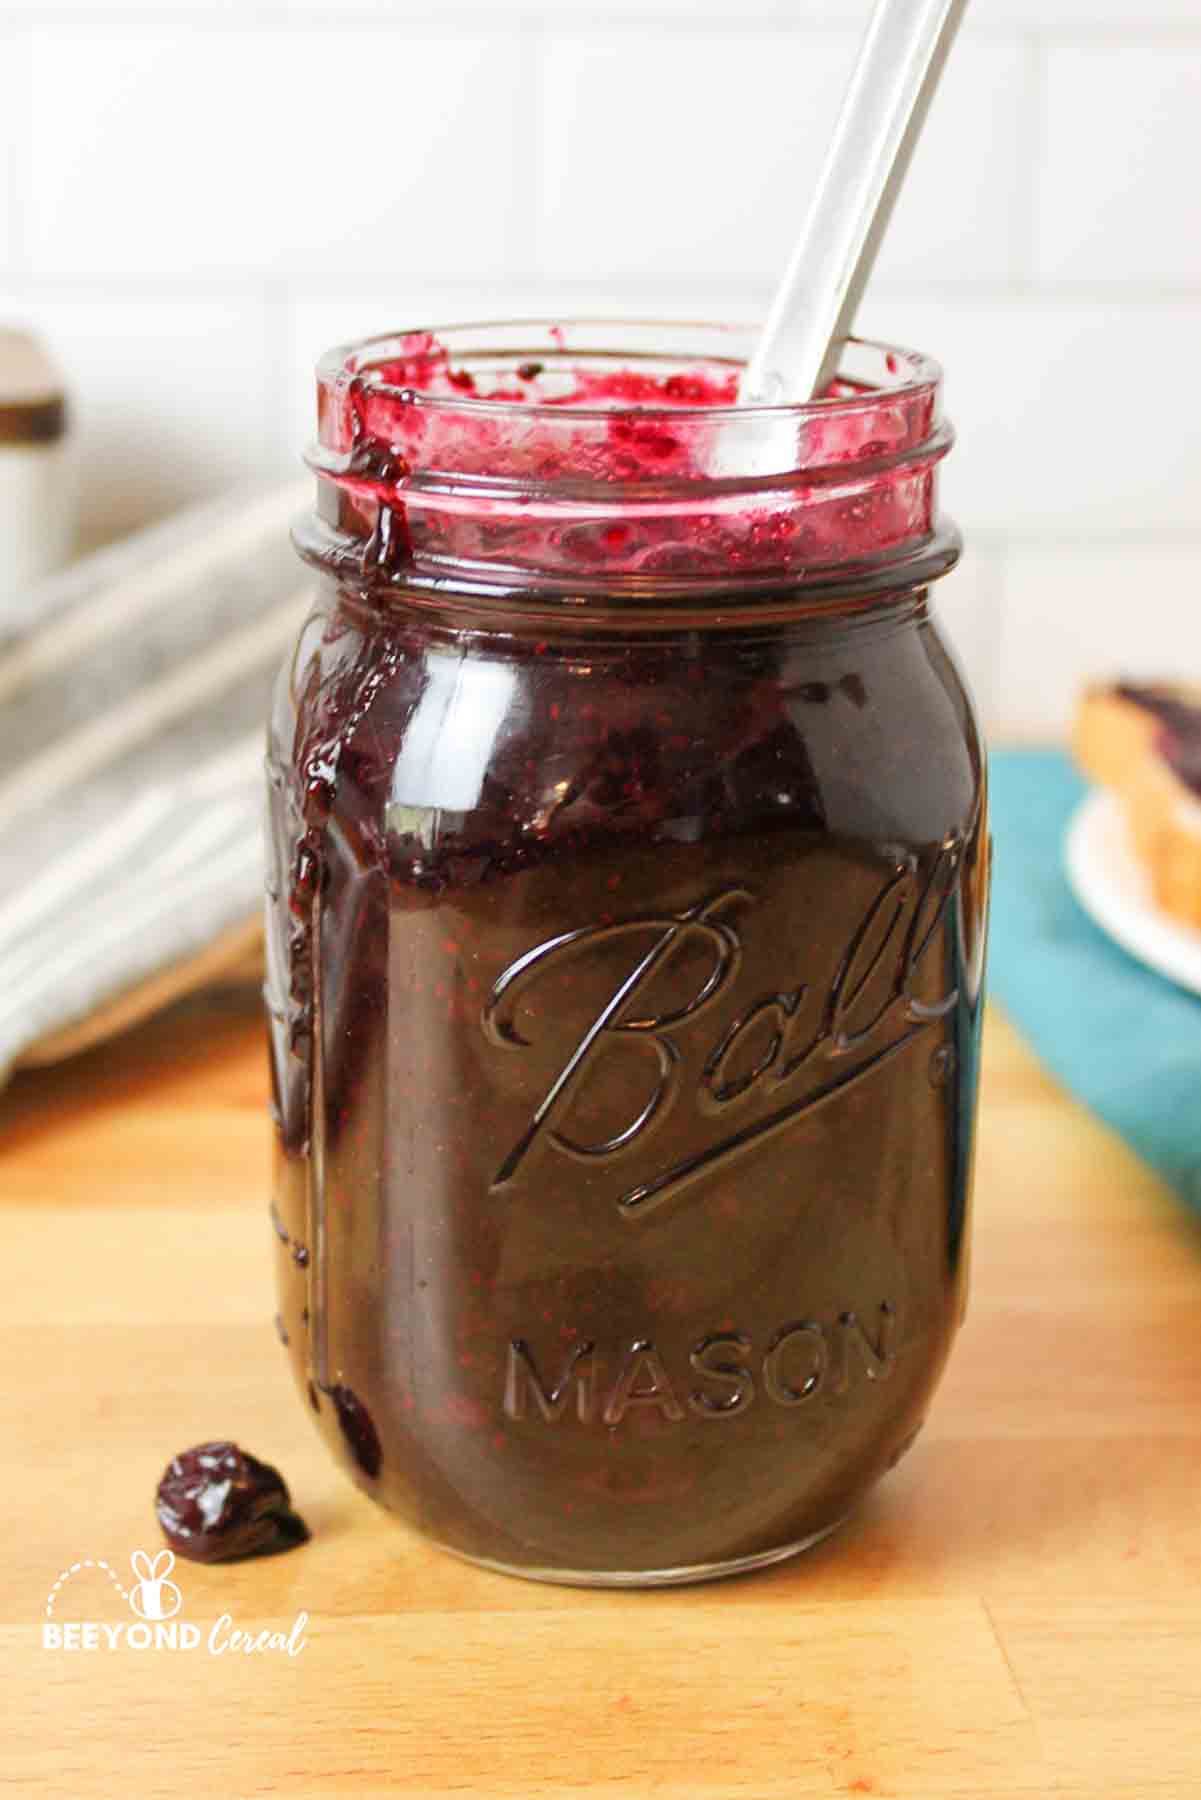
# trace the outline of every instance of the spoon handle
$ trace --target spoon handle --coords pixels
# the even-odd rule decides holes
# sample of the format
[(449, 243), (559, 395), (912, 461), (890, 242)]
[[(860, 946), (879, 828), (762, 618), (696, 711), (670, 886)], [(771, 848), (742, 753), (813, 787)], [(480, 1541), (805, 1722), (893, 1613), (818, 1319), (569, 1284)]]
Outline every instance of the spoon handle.
[(740, 388), (740, 402), (797, 403), (819, 394), (836, 371), (841, 344), (853, 326), (855, 314), (944, 64), (966, 5), (966, 0), (877, 0), (850, 82), (806, 220)]

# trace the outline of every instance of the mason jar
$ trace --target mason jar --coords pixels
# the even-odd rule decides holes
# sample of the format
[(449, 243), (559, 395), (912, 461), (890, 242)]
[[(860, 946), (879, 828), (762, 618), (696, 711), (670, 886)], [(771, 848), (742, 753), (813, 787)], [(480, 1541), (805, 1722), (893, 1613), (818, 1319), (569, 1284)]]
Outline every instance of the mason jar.
[(738, 408), (735, 387), (750, 339), (729, 327), (529, 322), (400, 334), (333, 351), (318, 366), (317, 508), (296, 530), (299, 553), (317, 574), (315, 602), (276, 692), (270, 735), (269, 1007), (278, 1153), (274, 1202), (281, 1335), (318, 1428), (357, 1484), (442, 1548), (512, 1574), (588, 1584), (662, 1584), (742, 1571), (795, 1553), (832, 1530), (917, 1435), (964, 1307), (987, 883), (984, 760), (972, 705), (928, 597), (960, 547), (937, 502), (939, 464), (951, 444), (930, 359), (852, 340), (829, 393), (807, 406)]

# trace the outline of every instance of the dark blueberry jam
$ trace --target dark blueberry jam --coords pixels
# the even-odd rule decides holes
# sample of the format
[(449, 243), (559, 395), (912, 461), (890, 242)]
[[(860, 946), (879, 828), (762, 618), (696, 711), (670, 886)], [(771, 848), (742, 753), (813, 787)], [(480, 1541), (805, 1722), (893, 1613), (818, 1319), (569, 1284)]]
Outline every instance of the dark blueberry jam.
[(1197, 796), (1201, 798), (1201, 709), (1186, 726), (1165, 729), (1157, 740), (1158, 749), (1178, 779)]
[(1155, 740), (1156, 749), (1181, 783), (1201, 798), (1201, 704), (1182, 696), (1178, 690), (1165, 686), (1120, 683), (1116, 690), (1119, 697), (1151, 714), (1160, 725)]
[(1115, 690), (1119, 697), (1151, 714), (1163, 727), (1185, 739), (1201, 735), (1201, 706), (1182, 697), (1178, 690), (1163, 686), (1120, 683)]
[[(279, 1150), (274, 1199), (282, 1331), (298, 1380), (331, 1447), (361, 1486), (445, 1547), (510, 1569), (587, 1580), (657, 1580), (769, 1560), (833, 1526), (915, 1437), (963, 1309), (987, 877), (982, 755), (969, 701), (910, 568), (882, 560), (871, 579), (782, 580), (715, 603), (595, 574), (580, 590), (422, 569), (406, 519), (405, 550), (385, 562), (305, 541), (326, 575), (277, 697), (272, 725), (269, 997)], [(399, 514), (407, 493), (393, 459), (378, 491)], [(690, 527), (702, 549), (715, 529), (702, 507)]]

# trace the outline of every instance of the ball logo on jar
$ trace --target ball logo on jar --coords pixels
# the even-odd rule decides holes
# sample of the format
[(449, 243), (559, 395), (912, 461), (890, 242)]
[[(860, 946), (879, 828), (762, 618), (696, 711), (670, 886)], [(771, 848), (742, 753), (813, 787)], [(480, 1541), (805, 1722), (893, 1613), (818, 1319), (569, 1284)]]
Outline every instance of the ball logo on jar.
[[(945, 841), (925, 871), (907, 864), (893, 867), (858, 916), (821, 980), (806, 977), (737, 1006), (734, 993), (745, 952), (740, 925), (757, 898), (746, 886), (731, 885), (677, 914), (643, 916), (568, 931), (543, 942), (512, 962), (495, 983), (482, 1011), (483, 1028), (491, 1043), (514, 1051), (532, 1047), (525, 1010), (583, 957), (619, 951), (617, 979), (535, 1107), (529, 1122), (500, 1162), (491, 1185), (494, 1193), (509, 1191), (551, 1154), (596, 1165), (646, 1146), (678, 1104), (698, 1040), (704, 1053), (692, 1103), (711, 1134), (698, 1148), (624, 1188), (616, 1197), (622, 1217), (638, 1219), (776, 1137), (893, 1058), (955, 1008), (960, 989), (943, 987), (945, 960), (932, 955), (964, 862), (962, 839)], [(603, 1058), (617, 1056), (645, 1064), (636, 1106), (603, 1139), (583, 1141), (570, 1126), (584, 1083)], [(689, 988), (666, 1005), (647, 1005), (654, 983), (687, 957)]]

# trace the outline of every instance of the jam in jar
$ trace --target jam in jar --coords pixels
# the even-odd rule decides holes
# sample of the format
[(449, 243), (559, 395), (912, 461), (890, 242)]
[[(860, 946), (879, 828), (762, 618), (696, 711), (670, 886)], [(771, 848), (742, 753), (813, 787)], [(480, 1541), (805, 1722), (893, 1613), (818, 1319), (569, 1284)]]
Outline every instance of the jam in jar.
[(938, 464), (949, 446), (936, 366), (923, 357), (853, 340), (824, 399), (796, 408), (737, 408), (736, 378), (750, 343), (734, 328), (524, 323), (405, 334), (332, 352), (318, 368), (317, 509), (297, 530), (299, 552), (318, 573), (315, 603), (277, 688), (270, 734), (269, 1004), (278, 1148), (274, 1203), (281, 1327), (302, 1393), (332, 1449), (362, 1488), (444, 1548), (514, 1574), (594, 1584), (656, 1584), (739, 1571), (791, 1554), (831, 1530), (917, 1435), (964, 1307), (987, 880), (983, 755), (971, 702), (928, 604), (929, 584), (955, 563), (959, 539), (936, 509)]

